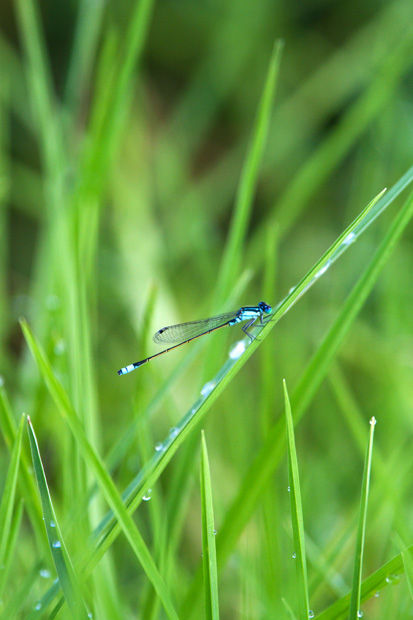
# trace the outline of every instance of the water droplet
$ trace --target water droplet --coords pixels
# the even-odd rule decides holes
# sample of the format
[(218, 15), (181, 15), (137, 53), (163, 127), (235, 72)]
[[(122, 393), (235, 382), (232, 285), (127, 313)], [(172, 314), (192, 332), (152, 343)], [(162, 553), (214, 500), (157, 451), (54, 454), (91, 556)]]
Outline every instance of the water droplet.
[(57, 526), (56, 525), (54, 521), (55, 520), (51, 520), (49, 525), (53, 528)]
[(209, 395), (212, 392), (216, 385), (216, 382), (214, 381), (210, 381), (204, 385), (201, 391), (201, 395), (205, 397)]
[(295, 559), (296, 559), (297, 555), (296, 552), (293, 552), (292, 554), (292, 558)]
[(370, 425), (375, 426), (377, 421), (376, 420), (374, 416), (370, 419), (370, 422), (369, 420)]
[(347, 236), (343, 241), (343, 245), (348, 245), (354, 242), (356, 238), (356, 234), (354, 232), (350, 232)]
[(391, 585), (395, 585), (399, 583), (400, 581), (400, 575), (397, 575), (391, 574), (386, 577), (386, 582)]
[(46, 301), (46, 306), (48, 310), (53, 311), (57, 310), (60, 306), (60, 298), (57, 296), (53, 294), (47, 296)]
[(291, 490), (290, 486), (288, 486), (287, 489), (288, 492), (292, 491)]
[(40, 576), (43, 578), (49, 578), (50, 576), (50, 571), (47, 569), (41, 569), (40, 572)]
[(327, 271), (331, 264), (331, 261), (327, 261), (320, 269), (317, 273), (316, 272), (315, 278), (319, 278), (320, 277)]
[(357, 615), (358, 618), (362, 618), (363, 616), (363, 612), (360, 610), (358, 610)]
[(174, 438), (178, 435), (179, 431), (180, 430), (176, 427), (172, 427), (169, 432), (169, 436), (172, 438)]
[(235, 360), (239, 358), (245, 351), (246, 350), (246, 346), (244, 341), (240, 340), (240, 341), (236, 342), (230, 350), (229, 355), (230, 358)]
[(310, 619), (314, 618), (314, 612), (311, 610), (309, 610), (308, 616)]
[(161, 452), (164, 448), (164, 446), (162, 442), (158, 442), (155, 446), (155, 451), (157, 452)]
[(296, 288), (296, 286), (294, 286), (290, 288), (288, 292), (289, 296)]
[(55, 548), (61, 548), (61, 544), (60, 540), (55, 540), (57, 541), (53, 542), (52, 546)]
[(93, 617), (93, 615), (90, 611), (88, 614), (88, 618), (92, 619)]
[(215, 528), (213, 531), (214, 536), (215, 535), (217, 534), (217, 530)]
[(377, 599), (380, 595), (380, 591), (376, 591), (374, 595)]
[(59, 339), (55, 345), (54, 348), (54, 352), (57, 356), (61, 355), (65, 352), (66, 348), (66, 344), (65, 340), (61, 339)]
[(35, 610), (40, 610), (42, 607), (41, 602), (37, 602), (35, 606), (34, 607)]
[(3, 387), (4, 385), (4, 378), (1, 374), (0, 376), (0, 387)]
[(144, 501), (149, 501), (151, 499), (151, 495), (152, 489), (149, 488), (143, 496), (142, 499)]

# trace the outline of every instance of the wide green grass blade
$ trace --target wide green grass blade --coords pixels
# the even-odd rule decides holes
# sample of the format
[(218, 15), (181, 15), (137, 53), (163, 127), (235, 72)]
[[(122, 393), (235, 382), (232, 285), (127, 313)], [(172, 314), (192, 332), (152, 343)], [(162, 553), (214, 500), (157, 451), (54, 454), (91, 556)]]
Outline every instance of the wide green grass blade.
[[(389, 586), (398, 584), (401, 576), (404, 572), (403, 555), (400, 553), (385, 564), (362, 582), (361, 589), (361, 597), (360, 602), (362, 603), (368, 600), (378, 593)], [(347, 617), (349, 609), (351, 596), (351, 591), (349, 593), (337, 601), (321, 613), (316, 616), (317, 620), (340, 620)], [(413, 546), (409, 546), (406, 551), (413, 554)]]
[(21, 535), (20, 528), (23, 514), (24, 504), (23, 500), (21, 500), (13, 514), (9, 531), (9, 539), (8, 537), (6, 552), (2, 566), (2, 570), (0, 578), (0, 593), (3, 599), (4, 588), (7, 581), (11, 566), (16, 555), (16, 546), (19, 541), (19, 536)]
[(408, 549), (404, 547), (404, 548), (401, 554), (402, 555), (404, 570), (407, 579), (410, 595), (413, 600), (413, 551)]
[[(340, 313), (323, 342), (312, 359), (292, 395), (292, 402), (295, 424), (302, 417), (324, 378), (330, 364), (339, 349), (353, 322), (387, 262), (394, 248), (413, 215), (413, 196), (410, 196), (390, 226), (388, 233), (376, 252), (368, 266), (348, 297)], [(280, 423), (276, 423), (269, 431), (264, 445), (256, 456), (243, 481), (220, 529), (217, 539), (217, 549), (218, 567), (222, 566), (228, 557), (262, 495), (274, 471), (280, 462), (285, 448), (285, 441)], [(192, 608), (195, 598), (199, 598), (201, 575), (199, 569), (196, 581), (185, 603), (185, 609)], [(271, 324), (267, 324), (260, 333), (260, 340), (264, 332), (269, 329)], [(247, 349), (246, 353), (259, 344), (255, 342)], [(312, 280), (307, 276), (301, 281), (304, 283)], [(317, 265), (322, 269), (319, 262), (325, 262), (321, 258)], [(276, 313), (283, 307), (284, 301)]]
[(178, 616), (175, 611), (167, 588), (144, 541), (131, 516), (127, 511), (119, 494), (101, 459), (89, 442), (75, 411), (72, 406), (66, 393), (56, 377), (44, 352), (36, 341), (27, 323), (21, 319), (22, 329), (32, 354), (55, 402), (68, 424), (76, 441), (79, 450), (82, 454), (86, 464), (94, 473), (97, 481), (116, 518), (123, 530), (134, 552), (161, 599), (170, 620), (177, 620)]
[(215, 541), (214, 518), (211, 481), (207, 449), (204, 432), (202, 430), (201, 459), (201, 492), (202, 514), (202, 539), (204, 582), (205, 608), (205, 616), (206, 620), (219, 620), (218, 581)]
[(51, 553), (56, 570), (64, 595), (66, 601), (74, 620), (86, 620), (89, 618), (84, 598), (70, 558), (64, 542), (63, 536), (53, 506), (36, 438), (33, 427), (29, 418), (27, 419), (29, 439), (32, 453), (33, 466), (38, 486), (42, 504), (45, 525)]
[[(24, 617), (24, 610), (27, 605), (27, 601), (30, 600), (31, 590), (36, 582), (41, 568), (41, 562), (36, 562), (32, 569), (27, 571), (24, 578), (17, 588), (14, 587), (11, 597), (4, 606), (0, 612), (0, 620), (7, 620)], [(40, 608), (36, 610), (33, 610), (33, 614), (31, 620), (38, 620), (41, 616)]]
[(356, 548), (354, 565), (352, 589), (351, 596), (349, 614), (349, 620), (357, 620), (360, 616), (361, 589), (362, 577), (362, 569), (367, 513), (368, 498), (370, 483), (371, 464), (372, 456), (374, 433), (376, 422), (374, 416), (370, 421), (370, 428), (369, 439), (366, 452), (365, 464), (363, 473), (360, 509), (357, 532)]
[[(9, 550), (9, 543), (10, 533), (13, 511), (14, 501), (16, 490), (17, 479), (19, 468), (22, 436), (24, 421), (24, 416), (22, 416), (19, 427), (16, 439), (12, 450), (10, 463), (5, 483), (2, 497), (0, 505), (0, 566), (4, 567), (6, 562), (7, 552)], [(3, 580), (0, 578), (0, 599), (2, 594), (2, 589), (4, 585)]]
[(305, 544), (304, 524), (297, 455), (295, 446), (294, 425), (286, 383), (284, 379), (283, 386), (284, 392), (288, 455), (289, 480), (291, 503), (291, 511), (294, 551), (294, 560), (296, 564), (297, 584), (297, 593), (296, 598), (298, 602), (300, 620), (308, 620), (309, 616), (309, 607), (308, 586)]
[(252, 138), (241, 174), (229, 235), (221, 264), (215, 297), (217, 306), (223, 301), (234, 278), (234, 273), (239, 273), (239, 265), (242, 254), (242, 250), (250, 218), (260, 165), (268, 135), (276, 85), (283, 46), (283, 42), (276, 42), (272, 55), (252, 134)]
[[(226, 386), (248, 359), (259, 343), (254, 341), (239, 359), (227, 362), (208, 391), (182, 419), (177, 429), (177, 435), (164, 441), (164, 450), (154, 456), (131, 484), (124, 496), (124, 501), (130, 504), (130, 509), (134, 510), (141, 500), (142, 495), (148, 487), (152, 488), (158, 478), (179, 447), (191, 432), (199, 423)], [(268, 441), (257, 457), (245, 481), (246, 489), (243, 487), (229, 514), (229, 529), (222, 538), (223, 547), (218, 554), (218, 565), (231, 550), (269, 477), (280, 459), (283, 443), (279, 444), (279, 430), (275, 426), (269, 434)], [(395, 244), (411, 217), (409, 205), (404, 208), (391, 229), (368, 274), (367, 283), (363, 279), (353, 300), (359, 309), (362, 304), (359, 300), (360, 290), (366, 296)], [(363, 225), (363, 218), (367, 217), (374, 204), (370, 203), (366, 209), (340, 237), (287, 298), (275, 311), (278, 316), (285, 313), (303, 292), (341, 244), (357, 225)], [(37, 361), (51, 393), (63, 409), (70, 408), (67, 397), (42, 356), (37, 356)], [(109, 546), (119, 532), (119, 528), (112, 516), (108, 516), (102, 523), (100, 530), (102, 543), (97, 554), (90, 564), (90, 570), (102, 552)], [(336, 351), (346, 332), (339, 330), (329, 342), (328, 348), (330, 352)], [(31, 336), (27, 325), (23, 322), (22, 326), (29, 343)], [(306, 381), (310, 379), (318, 366), (319, 362), (313, 366)], [(268, 324), (262, 329), (261, 334), (266, 333), (272, 324)], [(303, 407), (303, 396), (297, 399), (297, 405)], [(321, 372), (315, 379), (315, 386), (321, 379)], [(314, 384), (310, 381), (305, 391), (310, 387), (315, 390)], [(347, 324), (347, 330), (351, 324), (351, 319)], [(378, 263), (380, 269), (375, 269)], [(340, 317), (339, 323), (344, 319)]]

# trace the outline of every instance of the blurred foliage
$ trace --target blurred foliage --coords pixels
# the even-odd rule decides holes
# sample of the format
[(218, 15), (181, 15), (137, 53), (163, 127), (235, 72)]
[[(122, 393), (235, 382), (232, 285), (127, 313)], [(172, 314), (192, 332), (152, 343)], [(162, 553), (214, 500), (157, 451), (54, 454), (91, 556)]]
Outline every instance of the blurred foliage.
[[(81, 558), (91, 532), (108, 509), (99, 493), (90, 500), (89, 491), (96, 480), (28, 351), (17, 319), (24, 316), (43, 347), (90, 441), (110, 470), (118, 488), (123, 491), (148, 459), (155, 445), (176, 425), (226, 358), (235, 328), (160, 358), (127, 377), (117, 377), (116, 369), (156, 352), (150, 336), (161, 326), (204, 317), (264, 300), (275, 307), (382, 187), (392, 187), (412, 164), (413, 8), (410, 1), (316, 2), (145, 0), (133, 2), (2, 0), (0, 12), (0, 364), (3, 379), (1, 407), (17, 423), (24, 410), (32, 419), (55, 508), (71, 557)], [(363, 574), (370, 574), (402, 551), (396, 537), (411, 545), (412, 334), (412, 233), (408, 228), (351, 329), (349, 337), (295, 432), (307, 543), (310, 607), (319, 612), (350, 589), (367, 422), (373, 415), (378, 419)], [(220, 396), (203, 422), (208, 446), (216, 524), (218, 532), (256, 456), (283, 409), (282, 378), (292, 391), (402, 205), (403, 195), (294, 307)], [(222, 618), (284, 618), (296, 604), (286, 455), (218, 576)], [(201, 503), (199, 493), (199, 428), (192, 433), (134, 517), (169, 588), (180, 618), (201, 617), (191, 602), (201, 558)], [(119, 537), (83, 587), (95, 618), (164, 618), (164, 612), (124, 538)], [(26, 440), (18, 498), (25, 497), (24, 520), (15, 517), (15, 533), (21, 528), (4, 595), (22, 619), (50, 585), (38, 576), (38, 564), (54, 574), (40, 519), (40, 504), (30, 478)], [(249, 186), (236, 250), (231, 254), (231, 241), (242, 201), (242, 184), (276, 40), (284, 42), (265, 147)], [(413, 607), (405, 579), (362, 606), (369, 618), (410, 617)], [(13, 435), (3, 419), (2, 480), (9, 469)], [(19, 603), (11, 595), (32, 574), (31, 581)], [(124, 438), (126, 442), (111, 462), (111, 450)], [(65, 605), (58, 617), (69, 617)]]

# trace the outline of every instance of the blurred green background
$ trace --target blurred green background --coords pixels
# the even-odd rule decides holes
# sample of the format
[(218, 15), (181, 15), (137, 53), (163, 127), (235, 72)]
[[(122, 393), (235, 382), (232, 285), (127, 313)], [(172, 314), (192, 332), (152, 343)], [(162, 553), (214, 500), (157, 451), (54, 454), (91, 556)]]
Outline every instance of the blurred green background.
[[(135, 422), (133, 440), (120, 451), (112, 474), (120, 491), (127, 486), (154, 449), (197, 399), (202, 386), (221, 366), (241, 330), (225, 330), (162, 357), (127, 377), (117, 377), (117, 369), (158, 351), (150, 336), (163, 325), (193, 320), (263, 301), (276, 306), (376, 193), (395, 184), (412, 164), (413, 126), (413, 8), (410, 1), (278, 2), (151, 0), (112, 2), (61, 2), (19, 0), (0, 3), (0, 362), (3, 394), (17, 423), (24, 410), (35, 427), (53, 501), (74, 558), (108, 507), (98, 501), (82, 512), (87, 491), (94, 481), (27, 348), (17, 319), (24, 315), (45, 350), (83, 424), (88, 438), (109, 466), (109, 453)], [(363, 574), (368, 576), (412, 542), (412, 263), (411, 230), (407, 229), (296, 430), (306, 529), (311, 608), (316, 615), (350, 590), (358, 505), (369, 418), (378, 419)], [(400, 197), (297, 304), (228, 385), (202, 422), (209, 447), (217, 534), (271, 426), (283, 413), (282, 378), (292, 392), (403, 202)], [(285, 455), (228, 551), (220, 576), (221, 618), (291, 618), (283, 599), (295, 609), (295, 581)], [(198, 427), (152, 489), (152, 501), (141, 505), (134, 518), (159, 564), (167, 553), (164, 575), (181, 618), (205, 616), (187, 601), (201, 556)], [(122, 535), (105, 556), (107, 564), (90, 588), (90, 604), (97, 618), (165, 618)], [(4, 595), (5, 604), (39, 560), (54, 575), (47, 545), (35, 533), (30, 511), (25, 509)], [(251, 143), (258, 134), (256, 119), (274, 48), (276, 41), (283, 41), (270, 120), (256, 158), (256, 176), (244, 188), (240, 182)], [(413, 605), (405, 577), (362, 606), (367, 618), (412, 618)], [(14, 616), (22, 618), (51, 584), (34, 576)], [(231, 255), (231, 232), (241, 203), (246, 202), (238, 248)], [(4, 480), (11, 457), (5, 427), (0, 461)], [(58, 617), (71, 617), (64, 606)]]

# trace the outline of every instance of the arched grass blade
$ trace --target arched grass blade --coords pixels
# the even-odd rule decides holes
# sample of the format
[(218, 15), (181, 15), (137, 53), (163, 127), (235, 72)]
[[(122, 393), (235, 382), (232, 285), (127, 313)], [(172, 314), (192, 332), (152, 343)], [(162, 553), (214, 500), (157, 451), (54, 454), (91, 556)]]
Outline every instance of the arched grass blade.
[(278, 74), (283, 46), (283, 42), (277, 41), (274, 47), (253, 130), (251, 143), (247, 152), (238, 188), (231, 226), (220, 269), (218, 283), (216, 287), (216, 301), (218, 306), (225, 297), (234, 279), (234, 274), (238, 273), (238, 265), (241, 255), (253, 203), (254, 194), (257, 184), (258, 175), (261, 161), (268, 135)]
[(24, 420), (24, 416), (22, 416), (15, 442), (13, 448), (11, 456), (10, 464), (7, 475), (0, 505), (0, 565), (2, 568), (0, 575), (0, 598), (1, 600), (6, 576), (5, 566), (9, 563), (12, 550), (10, 546), (10, 540), (12, 519), (18, 472), (19, 468), (22, 436)]
[(361, 590), (362, 572), (362, 562), (363, 558), (367, 511), (368, 497), (369, 492), (372, 452), (373, 446), (374, 432), (376, 421), (374, 417), (370, 421), (370, 428), (369, 439), (366, 454), (362, 485), (359, 519), (357, 533), (356, 549), (354, 567), (352, 588), (349, 615), (349, 620), (357, 620), (360, 616)]
[(22, 329), (32, 354), (38, 366), (51, 394), (57, 406), (66, 420), (77, 443), (79, 450), (88, 466), (94, 474), (104, 496), (110, 506), (116, 521), (123, 530), (135, 554), (162, 601), (166, 612), (171, 620), (178, 620), (169, 592), (143, 539), (131, 516), (128, 512), (102, 460), (88, 440), (78, 417), (65, 390), (53, 372), (50, 363), (43, 350), (35, 338), (26, 322), (21, 320)]
[(74, 620), (88, 620), (89, 616), (87, 610), (79, 584), (63, 539), (62, 533), (59, 526), (54, 510), (35, 434), (29, 417), (28, 419), (28, 430), (29, 438), (32, 454), (33, 465), (41, 499), (45, 525), (51, 553), (58, 577), (61, 584), (65, 599)]
[(202, 431), (201, 458), (201, 491), (202, 513), (202, 538), (204, 581), (205, 607), (205, 616), (206, 620), (219, 620), (218, 588), (217, 567), (215, 541), (212, 493), (210, 473), (208, 457), (204, 431)]
[(294, 548), (294, 561), (296, 562), (297, 578), (297, 595), (299, 610), (299, 616), (300, 620), (308, 620), (309, 614), (308, 584), (307, 575), (305, 547), (304, 525), (299, 476), (298, 463), (295, 445), (294, 426), (289, 398), (285, 379), (283, 385), (284, 390), (285, 410), (287, 437), (290, 494), (291, 498), (291, 512), (293, 536)]

